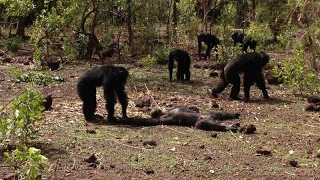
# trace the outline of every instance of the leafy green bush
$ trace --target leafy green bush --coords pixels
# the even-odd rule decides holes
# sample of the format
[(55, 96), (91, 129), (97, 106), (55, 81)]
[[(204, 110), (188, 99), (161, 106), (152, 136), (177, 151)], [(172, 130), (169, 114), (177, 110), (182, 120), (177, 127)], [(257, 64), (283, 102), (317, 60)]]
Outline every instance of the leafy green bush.
[(241, 54), (242, 54), (242, 47), (240, 46), (226, 46), (220, 45), (218, 48), (218, 60), (216, 61), (220, 62), (223, 62), (227, 63), (228, 62), (235, 57)]
[(281, 67), (275, 66), (274, 65), (273, 71), (277, 76), (282, 78), (284, 82), (284, 84), (288, 86), (293, 92), (295, 94), (306, 95), (310, 93), (319, 92), (320, 92), (319, 78), (318, 77), (315, 71), (311, 68), (310, 67), (305, 60), (305, 54), (301, 44), (296, 44), (295, 47), (295, 57), (291, 58), (287, 58), (283, 60), (282, 65)]
[(163, 47), (154, 52), (154, 57), (157, 64), (167, 64), (168, 62), (168, 57), (170, 52), (172, 48), (169, 46), (163, 46)]
[(5, 41), (4, 46), (6, 50), (13, 52), (15, 52), (20, 48), (22, 41), (21, 37), (17, 36), (18, 37), (9, 38), (6, 40)]
[(156, 59), (149, 54), (143, 58), (142, 57), (142, 61), (141, 59), (143, 65), (148, 68), (152, 68), (155, 64), (156, 66)]
[(14, 111), (13, 122), (14, 122), (13, 127), (13, 131), (19, 136), (20, 140), (24, 141), (26, 143), (27, 139), (31, 138), (36, 134), (35, 125), (37, 123), (42, 121), (43, 120), (42, 113), (44, 108), (42, 104), (43, 100), (43, 96), (40, 92), (28, 89), (24, 92), (24, 93), (14, 100), (10, 106), (13, 111)]
[(24, 92), (11, 103), (9, 112), (5, 112), (1, 110), (0, 117), (0, 139), (1, 145), (5, 145), (4, 142), (11, 142), (16, 143), (13, 145), (18, 145), (18, 148), (11, 152), (5, 152), (4, 155), (6, 158), (6, 163), (15, 169), (18, 179), (22, 179), (33, 180), (37, 179), (39, 174), (44, 170), (46, 165), (48, 161), (46, 157), (42, 156), (40, 150), (33, 147), (28, 148), (25, 144), (30, 139), (34, 138), (37, 132), (35, 128), (35, 125), (43, 120), (42, 112), (44, 108), (42, 104), (43, 100), (44, 100), (42, 94), (38, 91), (28, 89)]
[(45, 170), (45, 166), (48, 162), (48, 160), (45, 156), (41, 155), (41, 150), (33, 147), (29, 148), (25, 146), (21, 149), (23, 150), (16, 149), (10, 153), (5, 151), (4, 156), (6, 157), (6, 161), (5, 163), (13, 167), (15, 167), (18, 178), (19, 179), (24, 180), (22, 179), (29, 180), (34, 180), (38, 179), (38, 175), (43, 171)]
[(27, 82), (34, 82), (35, 84), (45, 86), (49, 84), (49, 83), (58, 82), (64, 82), (65, 80), (65, 78), (64, 77), (52, 76), (45, 76), (45, 75), (41, 73), (36, 73), (30, 72), (27, 74), (23, 74), (16, 76), (16, 83)]

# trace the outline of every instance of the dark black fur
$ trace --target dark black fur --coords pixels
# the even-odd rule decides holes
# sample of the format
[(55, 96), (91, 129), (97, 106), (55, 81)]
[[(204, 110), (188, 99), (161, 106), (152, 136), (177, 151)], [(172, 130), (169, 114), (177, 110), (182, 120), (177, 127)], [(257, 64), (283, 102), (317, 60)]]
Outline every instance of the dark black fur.
[(191, 59), (188, 52), (178, 49), (174, 49), (170, 51), (169, 56), (168, 71), (169, 69), (169, 79), (171, 83), (172, 81), (172, 76), (174, 64), (174, 61), (177, 61), (177, 70), (176, 75), (178, 83), (179, 82), (181, 82), (185, 80), (188, 81), (190, 81), (190, 67)]
[(121, 120), (121, 123), (139, 126), (154, 126), (162, 124), (165, 125), (169, 125), (188, 126), (186, 127), (194, 126), (195, 128), (204, 130), (225, 131), (230, 130), (235, 131), (238, 126), (230, 125), (218, 122), (218, 120), (222, 120), (239, 118), (240, 114), (239, 113), (219, 112), (209, 112), (211, 113), (201, 115), (201, 114), (189, 108), (185, 107), (180, 107), (170, 110), (168, 113), (157, 118), (141, 119), (143, 118), (133, 118)]
[(222, 92), (230, 82), (233, 86), (231, 92), (230, 97), (235, 100), (239, 99), (238, 95), (240, 91), (240, 80), (239, 71), (244, 73), (243, 83), (245, 96), (245, 100), (249, 100), (250, 96), (250, 87), (256, 82), (257, 87), (261, 90), (265, 98), (269, 98), (268, 93), (266, 89), (265, 80), (264, 76), (262, 72), (262, 68), (269, 62), (269, 57), (266, 53), (262, 52), (259, 53), (253, 52), (251, 53), (243, 54), (235, 58), (228, 63), (222, 71), (220, 76), (221, 80), (217, 87), (213, 89), (211, 93), (213, 97), (217, 97), (218, 93)]
[(206, 60), (208, 56), (210, 60), (210, 51), (215, 47), (216, 57), (218, 57), (218, 52), (217, 54), (218, 48), (219, 43), (220, 45), (220, 40), (214, 35), (207, 33), (202, 32), (197, 34), (198, 46), (198, 51), (199, 61), (201, 58), (201, 43), (203, 42), (205, 43), (207, 47), (204, 59)]
[(127, 81), (129, 74), (128, 70), (123, 67), (111, 65), (106, 65), (98, 67), (94, 67), (84, 73), (79, 80), (77, 85), (77, 89), (78, 95), (83, 102), (83, 112), (86, 120), (90, 121), (94, 119), (94, 114), (97, 106), (96, 97), (96, 87), (103, 86), (104, 92), (104, 97), (106, 101), (106, 108), (108, 112), (108, 120), (114, 121), (114, 107), (117, 101), (116, 96), (122, 106), (122, 113), (123, 117), (127, 117), (126, 110), (128, 104), (127, 95), (125, 91), (125, 85)]
[(246, 37), (246, 34), (244, 33), (234, 32), (231, 37), (232, 37), (234, 44), (235, 47), (237, 43), (240, 43), (241, 44), (243, 48), (242, 49), (246, 54), (247, 52), (247, 50), (249, 46), (251, 50), (252, 49), (255, 53), (256, 49), (257, 43), (254, 39), (250, 37)]

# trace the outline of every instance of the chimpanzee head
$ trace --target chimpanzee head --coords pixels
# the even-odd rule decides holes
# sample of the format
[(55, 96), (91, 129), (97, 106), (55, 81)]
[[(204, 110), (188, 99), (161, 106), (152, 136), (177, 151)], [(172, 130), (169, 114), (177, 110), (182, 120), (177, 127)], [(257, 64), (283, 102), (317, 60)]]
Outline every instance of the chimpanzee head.
[(118, 72), (119, 82), (123, 83), (124, 86), (127, 82), (127, 79), (129, 75), (129, 73), (127, 69), (123, 67), (118, 67), (119, 71)]

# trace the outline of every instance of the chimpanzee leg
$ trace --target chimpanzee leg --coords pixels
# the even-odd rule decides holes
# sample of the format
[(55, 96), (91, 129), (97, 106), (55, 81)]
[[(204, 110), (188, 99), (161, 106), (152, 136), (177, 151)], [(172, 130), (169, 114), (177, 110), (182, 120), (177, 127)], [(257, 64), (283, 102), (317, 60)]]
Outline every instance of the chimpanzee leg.
[(210, 60), (210, 51), (212, 50), (213, 46), (209, 45), (207, 45), (206, 53), (205, 56), (205, 60), (206, 60), (208, 56)]
[(243, 45), (243, 52), (246, 53), (247, 53), (248, 45), (249, 44), (245, 43)]
[(245, 96), (245, 101), (248, 101), (250, 98), (250, 89), (254, 82), (255, 74), (251, 73), (245, 73), (244, 75), (244, 79), (243, 83)]
[(179, 82), (181, 82), (183, 78), (183, 76), (181, 74), (181, 70), (178, 66), (176, 74), (177, 80)]
[(225, 73), (224, 69), (223, 69), (220, 74), (220, 81), (217, 86), (213, 89), (212, 88), (211, 95), (215, 98), (217, 98), (219, 93), (220, 93), (226, 88), (229, 83), (230, 82), (227, 82), (225, 77)]
[(211, 94), (214, 98), (217, 98), (219, 93), (220, 93), (226, 88), (229, 83), (227, 82), (223, 79), (222, 78), (218, 85), (214, 88), (212, 89)]
[(120, 87), (120, 88), (116, 90), (116, 93), (120, 103), (122, 107), (122, 112), (123, 118), (127, 118), (127, 110), (126, 112), (128, 104), (128, 99), (127, 95), (125, 91), (125, 87)]
[(190, 70), (188, 68), (185, 73), (186, 79), (186, 81), (190, 81)]
[(235, 100), (239, 100), (239, 97), (238, 97), (240, 90), (240, 78), (238, 74), (236, 73), (238, 72), (234, 72), (234, 73), (230, 82), (233, 84), (230, 95), (231, 98)]
[(113, 87), (106, 87), (106, 85), (104, 85), (104, 95), (106, 102), (106, 103), (105, 107), (108, 112), (108, 119), (109, 121), (113, 121), (115, 120), (114, 117), (114, 107), (116, 103), (116, 96), (114, 91), (115, 90), (111, 88)]
[(95, 87), (88, 90), (88, 88), (85, 97), (83, 97), (83, 105), (82, 109), (86, 120), (88, 121), (93, 120), (93, 117), (97, 106), (96, 97), (96, 91)]
[(264, 96), (264, 98), (267, 98), (265, 99), (269, 98), (268, 92), (267, 92), (266, 88), (265, 79), (262, 73), (263, 72), (259, 72), (257, 75), (256, 81), (256, 85), (262, 92)]

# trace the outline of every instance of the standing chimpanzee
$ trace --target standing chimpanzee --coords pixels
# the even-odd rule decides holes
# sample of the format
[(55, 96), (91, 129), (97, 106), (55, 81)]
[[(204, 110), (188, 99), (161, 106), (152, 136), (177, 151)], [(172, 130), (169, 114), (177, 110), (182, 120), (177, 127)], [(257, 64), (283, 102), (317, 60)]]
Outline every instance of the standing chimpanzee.
[(234, 44), (235, 47), (237, 43), (239, 43), (243, 46), (242, 47), (243, 52), (247, 53), (247, 50), (249, 46), (251, 50), (252, 49), (255, 52), (257, 44), (257, 43), (253, 38), (249, 37), (244, 33), (234, 32), (231, 37), (232, 37)]
[(166, 114), (159, 113), (159, 117), (147, 118), (140, 118), (120, 119), (120, 123), (133, 125), (140, 126), (146, 126), (167, 125), (187, 126), (188, 127), (193, 126), (197, 129), (207, 130), (220, 131), (226, 131), (230, 130), (233, 131), (237, 131), (239, 124), (225, 124), (218, 121), (233, 119), (239, 118), (240, 114), (238, 113), (226, 112), (220, 111), (222, 112), (217, 112), (213, 111), (206, 114), (201, 114), (187, 107), (178, 107), (171, 110)]
[(86, 120), (90, 121), (94, 120), (95, 116), (94, 114), (97, 106), (96, 97), (96, 87), (103, 86), (104, 92), (104, 97), (106, 101), (106, 108), (108, 112), (108, 121), (114, 121), (114, 107), (116, 102), (117, 102), (116, 98), (117, 96), (122, 108), (122, 114), (125, 119), (127, 117), (126, 110), (128, 104), (127, 95), (125, 91), (125, 85), (127, 81), (129, 74), (128, 70), (123, 67), (112, 65), (105, 65), (98, 67), (94, 67), (84, 73), (79, 80), (77, 86), (77, 91), (80, 98), (83, 102), (83, 112)]
[(245, 97), (245, 101), (248, 101), (250, 97), (249, 91), (251, 86), (256, 82), (257, 87), (261, 90), (265, 98), (269, 98), (268, 93), (266, 89), (265, 80), (264, 76), (262, 72), (262, 68), (268, 63), (269, 57), (266, 53), (262, 52), (259, 53), (253, 52), (251, 53), (243, 54), (237, 57), (232, 60), (226, 65), (222, 71), (220, 76), (221, 80), (219, 84), (218, 84), (216, 88), (212, 89), (211, 95), (216, 98), (218, 94), (224, 90), (229, 83), (233, 84), (231, 92), (230, 97), (235, 100), (239, 100), (238, 96), (240, 91), (240, 81), (239, 72), (244, 72), (243, 82)]
[(218, 58), (218, 45), (220, 44), (220, 40), (214, 35), (207, 33), (202, 32), (197, 34), (198, 46), (198, 51), (199, 61), (201, 58), (201, 43), (203, 42), (205, 43), (207, 47), (204, 59), (206, 60), (208, 56), (210, 60), (210, 52), (214, 46), (216, 54), (216, 58)]
[(179, 82), (185, 81), (183, 80), (190, 81), (190, 67), (191, 59), (188, 52), (178, 49), (174, 49), (170, 51), (169, 56), (169, 61), (168, 65), (169, 73), (169, 79), (171, 83), (172, 81), (172, 75), (174, 64), (174, 60), (178, 61), (177, 62), (177, 70), (176, 75), (178, 83)]

